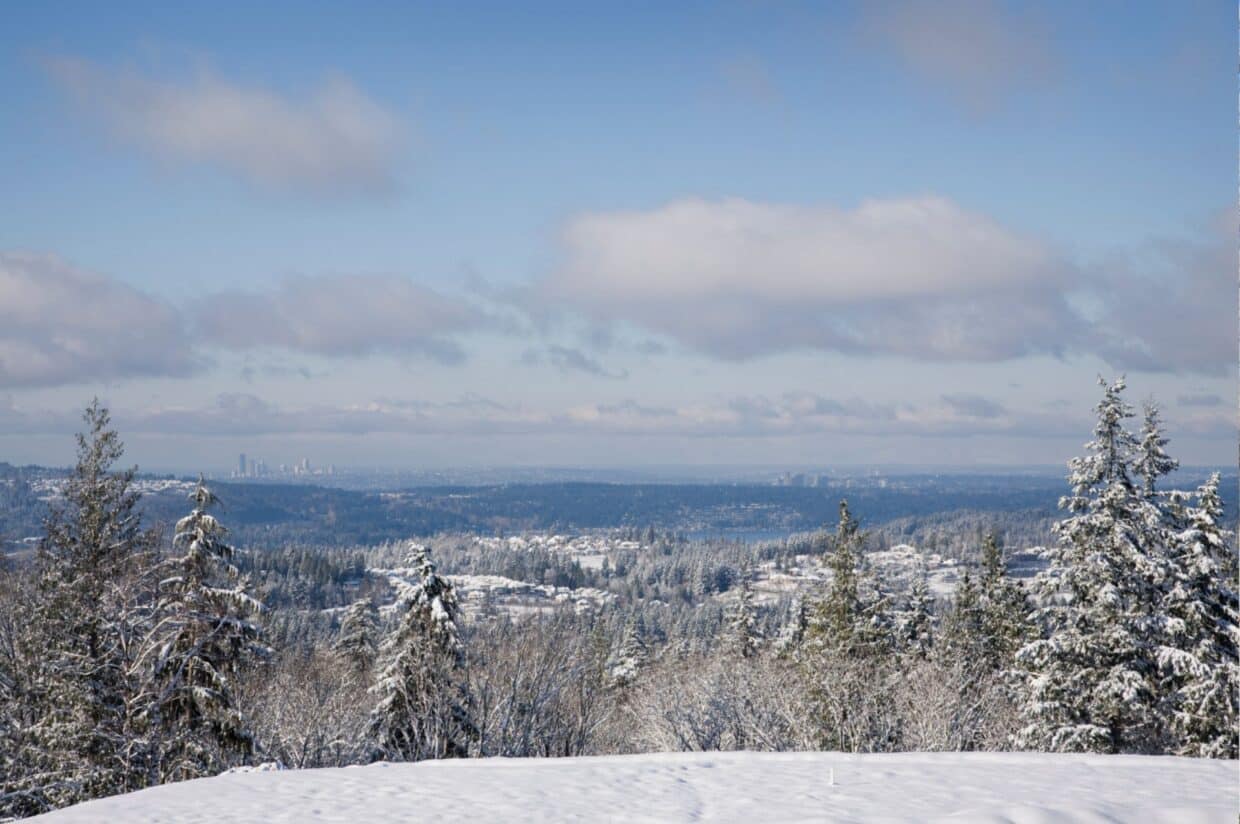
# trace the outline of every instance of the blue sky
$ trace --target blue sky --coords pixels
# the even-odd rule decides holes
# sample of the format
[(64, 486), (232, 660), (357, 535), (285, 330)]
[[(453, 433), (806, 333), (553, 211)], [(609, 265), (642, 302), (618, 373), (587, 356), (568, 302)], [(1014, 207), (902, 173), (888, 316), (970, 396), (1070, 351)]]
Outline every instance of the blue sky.
[(1127, 372), (1133, 401), (1156, 396), (1186, 463), (1233, 463), (1236, 445), (1235, 134), (1235, 7), (1224, 3), (913, 3), (443, 4), (37, 4), (0, 10), (0, 459), (49, 462), (67, 459), (76, 411), (96, 393), (112, 406), (136, 460), (154, 467), (223, 469), (236, 452), (350, 465), (766, 463), (1061, 463), (1087, 437), (1096, 376)]

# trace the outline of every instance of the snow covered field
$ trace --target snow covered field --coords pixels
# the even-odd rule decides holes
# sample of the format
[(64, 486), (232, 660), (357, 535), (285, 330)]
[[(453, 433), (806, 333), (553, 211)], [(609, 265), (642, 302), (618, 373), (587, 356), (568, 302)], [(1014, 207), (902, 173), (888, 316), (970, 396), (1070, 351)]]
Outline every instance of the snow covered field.
[(567, 759), (495, 759), (391, 764), (324, 770), (234, 773), (87, 803), (32, 820), (55, 822), (181, 822), (370, 822), (374, 821), (573, 822), (897, 822), (937, 821), (1036, 824), (1056, 822), (1129, 822), (1177, 824), (1236, 821), (1240, 802), (1237, 763), (1164, 757), (995, 754), (680, 753)]

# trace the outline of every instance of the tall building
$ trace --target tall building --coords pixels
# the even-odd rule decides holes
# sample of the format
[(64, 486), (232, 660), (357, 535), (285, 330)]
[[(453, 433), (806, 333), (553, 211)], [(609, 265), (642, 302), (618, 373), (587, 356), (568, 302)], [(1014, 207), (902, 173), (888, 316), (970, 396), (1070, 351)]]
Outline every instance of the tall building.
[(247, 459), (245, 453), (241, 453), (239, 456), (237, 475), (240, 477), (245, 477), (247, 473)]

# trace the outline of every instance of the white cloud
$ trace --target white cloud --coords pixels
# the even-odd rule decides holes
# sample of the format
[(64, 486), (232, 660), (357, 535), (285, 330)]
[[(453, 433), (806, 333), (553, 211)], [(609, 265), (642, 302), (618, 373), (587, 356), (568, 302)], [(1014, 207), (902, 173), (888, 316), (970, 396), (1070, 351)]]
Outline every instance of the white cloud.
[(1038, 355), (1063, 356), (1096, 355), (1118, 369), (1215, 374), (1234, 368), (1236, 331), (1233, 221), (1225, 220), (1204, 236), (1146, 242), (1101, 265), (1077, 263), (1048, 245), (940, 197), (924, 197), (865, 201), (855, 209), (687, 198), (645, 211), (587, 213), (570, 220), (563, 230), (560, 262), (526, 298), (527, 306), (558, 307), (579, 313), (605, 329), (620, 322), (634, 325), (718, 358), (738, 359), (799, 350), (820, 350), (859, 355), (897, 355), (914, 360), (946, 362), (996, 362)]
[(273, 188), (330, 192), (387, 191), (397, 186), (395, 166), (402, 143), (402, 131), (395, 115), (340, 76), (328, 80), (304, 100), (293, 99), (264, 88), (231, 84), (204, 70), (183, 83), (152, 79), (133, 71), (111, 69), (85, 60), (63, 57), (46, 61), (51, 75), (78, 100), (83, 109), (101, 118), (115, 136), (174, 160), (213, 165), (255, 184)]
[(205, 365), (202, 357), (195, 352), (175, 307), (120, 282), (72, 266), (54, 255), (0, 253), (0, 387), (28, 387), (140, 377), (179, 377), (195, 373)]
[(682, 199), (651, 211), (584, 214), (569, 222), (563, 233), (563, 263), (538, 287), (539, 297), (577, 309), (598, 321), (629, 321), (719, 357), (738, 358), (802, 348), (861, 353), (900, 354), (920, 359), (983, 361), (1062, 351), (1073, 346), (1083, 331), (1063, 296), (1070, 270), (1044, 246), (940, 197), (866, 201), (855, 209), (758, 203), (740, 199)]

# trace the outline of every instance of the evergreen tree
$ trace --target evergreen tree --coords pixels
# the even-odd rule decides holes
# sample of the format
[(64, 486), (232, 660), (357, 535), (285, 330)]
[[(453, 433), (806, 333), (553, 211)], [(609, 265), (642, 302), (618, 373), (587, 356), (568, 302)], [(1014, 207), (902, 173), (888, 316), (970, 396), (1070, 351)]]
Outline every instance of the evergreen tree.
[(370, 673), (377, 657), (378, 613), (370, 599), (364, 598), (351, 603), (342, 619), (338, 638), (334, 647), (335, 651), (350, 668), (355, 675), (364, 677)]
[(761, 634), (757, 624), (752, 588), (748, 569), (742, 573), (740, 589), (737, 601), (729, 620), (729, 628), (730, 642), (735, 654), (743, 658), (750, 658), (757, 654), (761, 638)]
[(1156, 496), (1156, 487), (1158, 479), (1176, 470), (1180, 464), (1168, 455), (1165, 449), (1169, 441), (1163, 434), (1161, 424), (1159, 407), (1152, 401), (1147, 401), (1143, 406), (1143, 424), (1133, 465), (1133, 472), (1142, 482), (1142, 492), (1147, 500), (1153, 501)]
[(808, 605), (801, 597), (795, 597), (790, 606), (786, 620), (780, 629), (778, 637), (775, 643), (776, 652), (781, 655), (797, 656), (809, 625), (810, 618)]
[(983, 634), (983, 612), (980, 593), (970, 571), (965, 569), (955, 590), (953, 601), (944, 621), (940, 648), (943, 656), (963, 663), (972, 670), (976, 671)]
[(934, 599), (930, 591), (924, 565), (919, 561), (907, 594), (906, 605), (897, 622), (897, 631), (902, 649), (917, 657), (924, 658), (930, 653), (933, 642)]
[(471, 719), (464, 675), (465, 655), (458, 631), (458, 608), (452, 583), (437, 573), (427, 547), (411, 542), (408, 562), (413, 580), (401, 588), (398, 605), (401, 614), (394, 630), (385, 640), (380, 649), (381, 669), (372, 691), (379, 697), (368, 726), (382, 757), (410, 761), (432, 758), (465, 757), (478, 733)]
[(135, 742), (135, 683), (132, 664), (146, 617), (138, 600), (145, 571), (149, 569), (156, 539), (154, 533), (143, 529), (137, 509), (139, 494), (132, 485), (136, 469), (113, 471), (112, 466), (123, 456), (123, 446), (106, 410), (95, 400), (84, 412), (87, 431), (77, 435), (77, 462), (49, 511), (37, 556), (38, 589), (29, 623), (19, 637), (16, 655), (30, 665), (21, 695), (30, 723), (21, 727), (16, 743), (21, 775), (7, 775), (0, 803), (0, 816), (8, 812), (31, 813), (144, 786), (143, 756)]
[(649, 655), (644, 632), (639, 620), (635, 615), (626, 624), (620, 645), (607, 662), (608, 675), (613, 686), (617, 688), (627, 687), (635, 681), (641, 669), (647, 662)]
[(1010, 670), (1016, 652), (1030, 640), (1030, 626), (1027, 620), (1028, 606), (1026, 595), (1022, 586), (1008, 576), (1002, 549), (992, 532), (984, 537), (981, 561), (982, 565), (979, 586), (980, 614), (978, 624), (981, 633), (980, 646), (975, 648), (981, 666), (993, 673)]
[(885, 750), (894, 747), (898, 737), (895, 703), (899, 671), (889, 652), (891, 639), (886, 612), (886, 598), (863, 572), (861, 551), (864, 539), (844, 500), (840, 506), (840, 518), (828, 563), (833, 575), (824, 598), (817, 603), (810, 614), (798, 658), (808, 682), (813, 714), (817, 720), (819, 744), (824, 748), (851, 751)]
[(1123, 424), (1133, 413), (1120, 396), (1125, 386), (1122, 378), (1109, 385), (1102, 381), (1103, 397), (1096, 408), (1098, 418), (1087, 456), (1070, 461), (1072, 493), (1060, 502), (1070, 514), (1056, 525), (1058, 542), (1046, 552), (1050, 567), (1038, 577), (1036, 616), (1047, 636), (1020, 649), (1019, 660), (1028, 673), (1023, 711), (1025, 724), (1016, 738), (1021, 746), (1059, 751), (1156, 752), (1165, 744), (1158, 709), (1158, 648), (1163, 629), (1161, 590), (1167, 571), (1160, 539), (1161, 514), (1133, 483), (1130, 468), (1140, 445)]
[(840, 502), (840, 517), (828, 563), (832, 576), (825, 596), (817, 605), (807, 634), (814, 644), (833, 646), (850, 651), (859, 638), (864, 609), (861, 601), (858, 570), (860, 542), (859, 525), (851, 516), (846, 500)]
[(259, 626), (250, 619), (262, 612), (262, 604), (247, 592), (247, 584), (231, 561), (236, 551), (223, 540), (227, 531), (209, 511), (219, 500), (200, 480), (190, 497), (195, 508), (177, 523), (173, 545), (184, 553), (165, 560), (156, 613), (158, 622), (147, 642), (147, 656), (151, 662), (148, 718), (160, 735), (159, 781), (179, 780), (214, 774), (248, 757), (253, 751), (252, 735), (240, 711), (236, 696), (237, 680), (246, 661), (266, 653)]
[(1168, 644), (1159, 651), (1164, 677), (1164, 696), (1176, 740), (1175, 751), (1182, 755), (1237, 758), (1237, 724), (1240, 719), (1240, 665), (1237, 661), (1237, 649), (1240, 644), (1240, 608), (1234, 588), (1235, 578), (1230, 572), (1236, 554), (1232, 535), (1222, 528), (1223, 504), (1218, 492), (1219, 478), (1217, 472), (1197, 490), (1196, 505), (1187, 509), (1188, 528), (1174, 537), (1174, 576), (1166, 597), (1166, 611), (1170, 620)]

